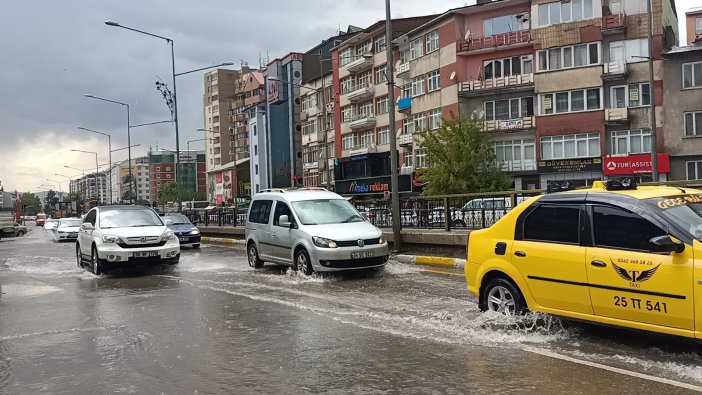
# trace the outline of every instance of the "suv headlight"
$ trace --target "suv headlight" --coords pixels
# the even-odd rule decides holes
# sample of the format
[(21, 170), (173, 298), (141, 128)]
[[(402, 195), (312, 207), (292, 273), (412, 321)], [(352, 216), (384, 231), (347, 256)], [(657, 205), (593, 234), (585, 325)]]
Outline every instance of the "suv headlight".
[(105, 243), (124, 243), (124, 242), (120, 237), (112, 235), (103, 235), (102, 238), (102, 242)]
[(325, 248), (337, 248), (337, 243), (333, 240), (321, 237), (317, 237), (315, 235), (312, 239), (315, 246)]
[(177, 240), (177, 238), (173, 232), (169, 230), (165, 232), (164, 233), (162, 236), (162, 240), (166, 241), (171, 240)]

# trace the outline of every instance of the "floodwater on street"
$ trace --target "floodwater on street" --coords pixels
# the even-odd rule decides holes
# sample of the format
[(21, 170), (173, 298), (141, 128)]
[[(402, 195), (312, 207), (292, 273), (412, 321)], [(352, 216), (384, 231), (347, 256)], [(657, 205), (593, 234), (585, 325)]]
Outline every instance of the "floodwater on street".
[(242, 248), (203, 245), (200, 249), (182, 248), (180, 264), (171, 268), (142, 268), (95, 276), (75, 263), (75, 243), (57, 243), (51, 234), (30, 222), (28, 236), (0, 240), (0, 394), (74, 393), (333, 393), (630, 393), (686, 393), (702, 390), (702, 358), (691, 341), (575, 322), (535, 313), (516, 319), (478, 311), (475, 298), (468, 294), (463, 274), (390, 262), (383, 271), (303, 276), (291, 270), (268, 265), (258, 271), (249, 267)]

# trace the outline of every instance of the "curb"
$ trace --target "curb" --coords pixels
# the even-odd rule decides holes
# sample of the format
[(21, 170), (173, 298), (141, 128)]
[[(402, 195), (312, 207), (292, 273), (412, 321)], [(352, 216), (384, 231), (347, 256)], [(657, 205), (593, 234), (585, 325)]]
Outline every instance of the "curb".
[(201, 237), (201, 242), (205, 243), (222, 245), (237, 246), (245, 246), (245, 241), (243, 240), (228, 238), (203, 237)]

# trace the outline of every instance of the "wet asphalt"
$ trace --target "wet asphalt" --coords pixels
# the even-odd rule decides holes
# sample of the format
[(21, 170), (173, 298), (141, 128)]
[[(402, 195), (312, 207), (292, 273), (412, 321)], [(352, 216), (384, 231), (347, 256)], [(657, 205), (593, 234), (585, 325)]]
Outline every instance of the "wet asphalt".
[(477, 311), (476, 300), (467, 293), (462, 273), (437, 271), (391, 262), (383, 271), (325, 275), (301, 276), (293, 271), (267, 265), (261, 270), (249, 269), (242, 249), (203, 245), (201, 249), (182, 249), (180, 265), (170, 268), (138, 268), (96, 276), (76, 265), (73, 243), (57, 243), (49, 233), (30, 223), (30, 234), (21, 238), (0, 240), (0, 394), (105, 394), (109, 393), (224, 394), (376, 393), (447, 394), (484, 393), (634, 393), (638, 394), (687, 393), (702, 389), (702, 358), (691, 341), (590, 325), (533, 313), (516, 320)]

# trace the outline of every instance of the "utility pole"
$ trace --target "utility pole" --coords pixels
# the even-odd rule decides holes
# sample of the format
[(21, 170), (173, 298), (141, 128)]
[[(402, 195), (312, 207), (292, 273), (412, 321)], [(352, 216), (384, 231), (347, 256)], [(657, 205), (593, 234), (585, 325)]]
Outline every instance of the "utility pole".
[(402, 245), (401, 232), (399, 194), (398, 173), (398, 154), (395, 130), (395, 115), (394, 82), (392, 32), (392, 28), (390, 6), (390, 0), (385, 0), (386, 10), (386, 68), (388, 92), (389, 122), (389, 133), (391, 172), (391, 205), (393, 236), (393, 247), (395, 251), (400, 251)]

